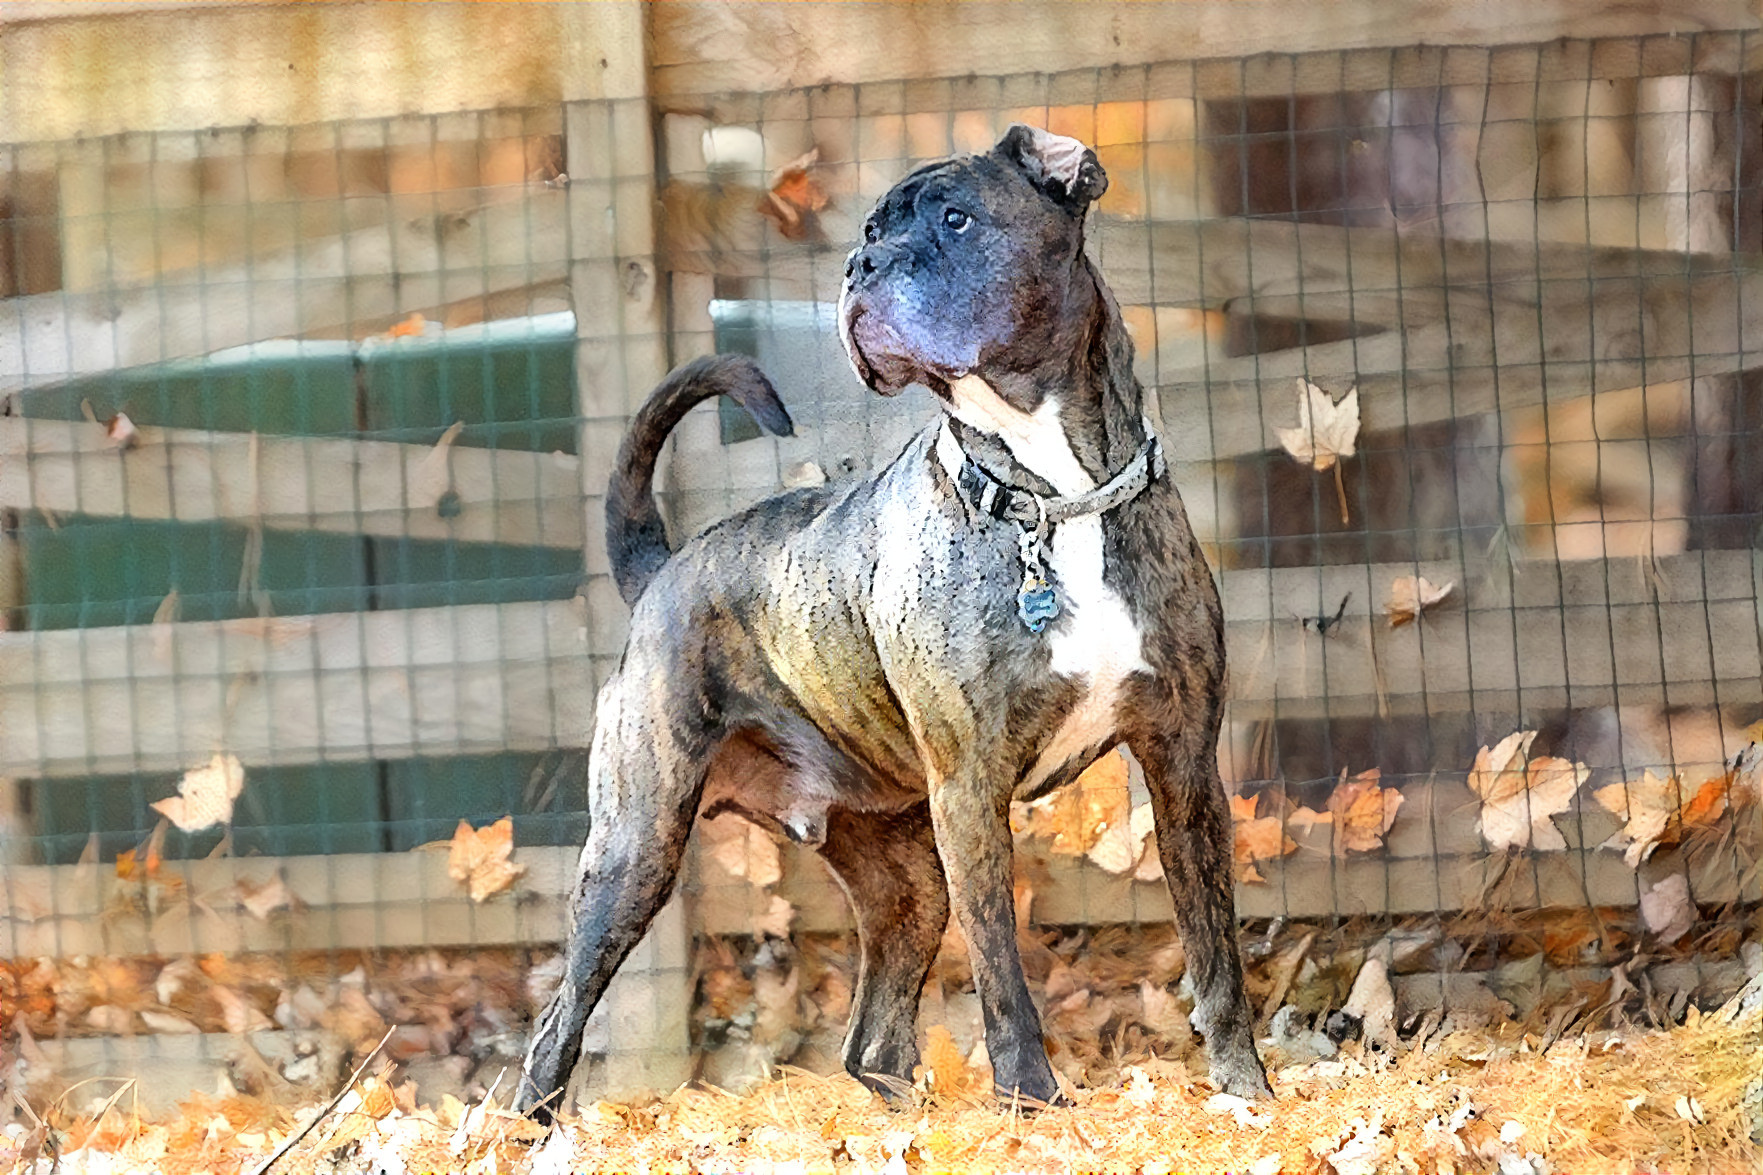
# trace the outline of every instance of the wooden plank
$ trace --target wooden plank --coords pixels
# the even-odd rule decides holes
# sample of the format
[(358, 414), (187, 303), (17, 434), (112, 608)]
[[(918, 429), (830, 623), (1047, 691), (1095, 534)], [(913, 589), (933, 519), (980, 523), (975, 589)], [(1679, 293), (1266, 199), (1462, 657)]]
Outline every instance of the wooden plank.
[[(1538, 282), (1571, 281), (1598, 283), (1623, 279), (1749, 277), (1763, 271), (1763, 259), (1753, 254), (1703, 253), (1593, 246), (1568, 242), (1467, 239), (1393, 228), (1349, 228), (1276, 219), (1234, 217), (1192, 221), (1096, 220), (1089, 232), (1091, 250), (1120, 302), (1222, 309), (1239, 298), (1247, 304), (1230, 307), (1240, 311), (1322, 319), (1349, 318), (1386, 325), (1438, 322), (1451, 302)], [(1362, 310), (1358, 298), (1371, 299)]]
[[(1338, 392), (1360, 387), (1365, 429), (1389, 428), (1533, 406), (1551, 399), (1746, 370), (1763, 365), (1763, 334), (1739, 308), (1763, 303), (1763, 258), (1543, 243), (1453, 240), (1431, 235), (1242, 219), (1192, 222), (1099, 222), (1092, 227), (1091, 250), (1120, 303), (1227, 310), (1231, 313), (1352, 322), (1367, 333), (1357, 338), (1164, 370), (1159, 383), (1169, 456), (1176, 461), (1223, 460), (1278, 447), (1276, 429), (1295, 424), (1294, 380), (1301, 375)], [(704, 216), (715, 197), (672, 184), (663, 201), (669, 213), (669, 265), (679, 271), (768, 278), (772, 297), (802, 296), (839, 288), (843, 251), (764, 239), (756, 216)]]
[[(549, 602), (0, 635), (0, 776), (33, 777), (184, 769), (224, 746), (251, 765), (584, 745), (591, 730), (589, 651), (617, 647), (623, 628), (615, 599)], [(1230, 661), (1230, 716), (1234, 720), (1465, 711), (1528, 718), (1558, 709), (1625, 704), (1715, 704), (1763, 697), (1762, 556), (1746, 551), (1707, 551), (1661, 558), (1647, 573), (1631, 562), (1520, 563), (1510, 572), (1450, 563), (1354, 565), (1227, 572), (1221, 577)], [(1419, 625), (1390, 630), (1380, 613), (1394, 577), (1419, 572), (1437, 583), (1456, 582), (1458, 594)], [(1297, 617), (1329, 612), (1350, 592), (1344, 621), (1325, 638), (1301, 627)]]
[[(0, 777), (78, 776), (117, 771), (178, 771), (225, 747), (250, 765), (584, 746), (592, 729), (588, 655), (608, 621), (575, 602), (546, 602), (0, 635)], [(1516, 564), (1510, 572), (1451, 563), (1329, 566), (1225, 573), (1222, 579), (1231, 671), (1231, 720), (1468, 711), (1525, 720), (1563, 707), (1738, 702), (1763, 695), (1762, 555), (1748, 550), (1710, 550), (1657, 559), (1650, 570), (1626, 561)], [(1391, 630), (1380, 613), (1392, 579), (1414, 573), (1459, 586), (1453, 598), (1417, 625)], [(1297, 617), (1329, 612), (1350, 592), (1342, 623), (1325, 638), (1300, 626)]]
[[(1149, 304), (1321, 320), (1349, 320), (1364, 326), (1425, 326), (1441, 321), (1459, 305), (1533, 295), (1538, 282), (1553, 291), (1559, 283), (1652, 282), (1678, 278), (1698, 285), (1724, 278), (1748, 281), (1763, 272), (1763, 256), (1596, 247), (1573, 243), (1461, 239), (1391, 228), (1352, 228), (1275, 219), (1215, 218), (1187, 221), (1151, 221), (1097, 216), (1087, 228), (1091, 254), (1121, 305)], [(758, 191), (675, 181), (663, 189), (665, 260), (671, 271), (770, 279), (773, 298), (806, 297), (808, 290), (837, 291), (849, 242), (791, 243), (766, 230), (766, 222), (752, 210)]]
[(449, 6), (352, 6), (323, 11), (290, 4), (195, 4), (169, 10), (65, 11), (72, 19), (44, 19), (42, 8), (0, 13), (0, 71), (8, 80), (0, 95), (0, 142), (33, 142), (136, 132), (298, 124), (543, 105), (574, 99), (641, 94), (643, 81), (641, 12), (618, 4), (538, 6), (501, 11)]
[[(1763, 556), (1751, 551), (1703, 551), (1659, 558), (1648, 569), (1632, 560), (1567, 562), (1521, 561), (1508, 567), (1476, 560), (1228, 571), (1220, 578), (1227, 619), (1231, 719), (1462, 712), (1511, 715), (1520, 720), (1561, 709), (1624, 704), (1714, 704), (1763, 698), (1762, 606)], [(1454, 596), (1418, 624), (1391, 630), (1382, 612), (1395, 577), (1415, 574), (1457, 587)], [(1348, 597), (1343, 622), (1325, 637), (1301, 626), (1298, 617), (1333, 613), (1343, 597)]]
[[(1383, 332), (1353, 339), (1209, 362), (1161, 373), (1160, 391), (1174, 460), (1221, 460), (1279, 446), (1276, 429), (1295, 423), (1294, 381), (1301, 375), (1337, 393), (1358, 386), (1365, 429), (1390, 428), (1526, 407), (1582, 394), (1748, 370), (1763, 364), (1763, 335), (1739, 309), (1763, 297), (1763, 271), (1756, 257), (1492, 242), (1440, 242), (1353, 230), (1322, 232), (1251, 222), (1223, 222), (1230, 229), (1204, 233), (1151, 229), (1156, 284), (1181, 297), (1184, 274), (1198, 274), (1194, 292), (1237, 313), (1352, 321)], [(1132, 247), (1116, 249), (1126, 288), (1135, 293)]]
[(585, 530), (584, 562), (591, 577), (589, 606), (618, 630), (615, 645), (622, 644), (625, 613), (609, 580), (598, 578), (609, 569), (600, 514), (608, 471), (612, 470), (629, 416), (671, 367), (665, 273), (659, 254), (660, 232), (654, 140), (648, 102), (633, 100), (574, 104), (566, 109), (566, 143), (572, 174), (569, 192), (572, 231), (567, 242), (571, 268), (570, 292), (577, 326), (576, 363), (578, 404), (583, 423), (577, 447), (583, 458), (582, 494), (595, 516)]
[[(167, 861), (152, 890), (155, 901), (144, 902), (142, 882), (118, 879), (111, 864), (7, 867), (5, 899), (0, 899), (0, 956), (171, 955), (184, 953), (396, 948), (560, 941), (564, 930), (564, 898), (570, 890), (579, 847), (518, 847), (513, 858), (528, 870), (511, 891), (480, 904), (448, 876), (446, 849), (397, 853)], [(240, 886), (251, 892), (278, 877), (298, 902), (261, 920), (243, 908)]]
[[(448, 875), (445, 849), (378, 854), (166, 861), (148, 902), (141, 882), (118, 879), (111, 864), (5, 867), (0, 903), (0, 957), (399, 948), (557, 942), (563, 937), (580, 848), (574, 846), (525, 846), (512, 854), (527, 870), (510, 891), (478, 905)], [(1328, 825), (1289, 829), (1298, 847), (1291, 856), (1259, 865), (1266, 882), (1238, 885), (1238, 914), (1244, 918), (1420, 914), (1477, 908), (1507, 861), (1487, 851), (1474, 827), (1477, 802), (1460, 779), (1401, 781), (1403, 801), (1382, 851), (1334, 856)], [(1519, 908), (1545, 905), (1634, 907), (1642, 887), (1670, 873), (1685, 872), (1699, 903), (1756, 902), (1763, 896), (1757, 871), (1741, 877), (1730, 854), (1659, 849), (1638, 875), (1615, 849), (1600, 848), (1622, 822), (1590, 801), (1554, 820), (1569, 848), (1523, 856), (1500, 891)], [(692, 934), (749, 935), (776, 893), (795, 905), (795, 932), (840, 932), (852, 928), (844, 895), (813, 851), (787, 844), (781, 847), (783, 879), (769, 891), (715, 871), (686, 884), (696, 899), (685, 906)], [(1166, 885), (1108, 873), (1084, 858), (1052, 855), (1044, 841), (1018, 841), (1018, 868), (1035, 885), (1034, 922), (1043, 925), (1090, 925), (1166, 921), (1172, 914)], [(644, 976), (687, 967), (682, 934), (655, 936), (627, 965)], [(261, 920), (245, 910), (240, 895), (278, 877), (298, 902)]]
[(319, 334), (455, 302), (562, 280), (569, 272), (559, 245), (565, 238), (565, 192), (535, 186), (515, 198), (459, 213), (397, 221), (307, 243), (296, 250), (228, 269), (176, 271), (158, 275), (153, 284), (77, 294), (55, 293), (0, 300), (0, 393), (52, 385), (117, 369), (201, 355), (274, 338)]
[[(1290, 857), (1257, 864), (1266, 882), (1237, 885), (1237, 911), (1242, 918), (1408, 915), (1478, 909), (1508, 864), (1503, 854), (1489, 854), (1475, 830), (1477, 801), (1460, 780), (1402, 783), (1403, 802), (1382, 852), (1333, 855), (1328, 825), (1288, 830), (1299, 846)], [(1499, 892), (1518, 909), (1552, 905), (1633, 908), (1643, 887), (1670, 873), (1686, 871), (1697, 902), (1756, 902), (1763, 896), (1763, 882), (1756, 871), (1741, 877), (1728, 853), (1683, 854), (1674, 848), (1657, 850), (1641, 876), (1614, 850), (1597, 849), (1622, 823), (1591, 802), (1555, 820), (1569, 846), (1567, 851), (1534, 853), (1521, 858)], [(1084, 858), (1051, 854), (1044, 841), (1017, 840), (1017, 872), (1034, 887), (1033, 921), (1041, 926), (1166, 922), (1173, 916), (1170, 894), (1164, 881), (1142, 882), (1107, 872)], [(774, 890), (795, 906), (795, 932), (839, 933), (853, 928), (847, 901), (823, 863), (809, 850), (786, 844), (781, 851), (783, 877)], [(769, 895), (743, 883), (724, 883), (713, 901), (701, 896), (702, 934), (750, 935), (756, 915), (769, 905)]]
[[(228, 521), (277, 528), (579, 549), (583, 539), (580, 462), (574, 455), (490, 449), (454, 444), (423, 446), (379, 441), (212, 432), (142, 426), (135, 446), (119, 452), (98, 424), (6, 416), (0, 419), (0, 508), (188, 522)], [(447, 517), (437, 507), (450, 494)]]
[[(943, 78), (1117, 69), (1157, 63), (1298, 53), (1323, 57), (1341, 78), (1340, 51), (1368, 50), (1347, 74), (1349, 81), (1375, 90), (1390, 87), (1390, 51), (1419, 46), (1530, 46), (1568, 37), (1626, 38), (1760, 28), (1756, 9), (1744, 3), (1718, 0), (1613, 11), (1596, 0), (1559, 0), (1481, 5), (1381, 0), (1344, 7), (1296, 3), (1202, 0), (1158, 7), (1152, 20), (1142, 5), (1121, 2), (1081, 5), (979, 3), (925, 6), (894, 2), (818, 8), (809, 20), (789, 4), (674, 3), (653, 10), (652, 92), (667, 109), (700, 109), (706, 96)], [(1213, 73), (1182, 68), (1202, 94), (1293, 93), (1290, 63), (1275, 58), (1256, 71), (1238, 60)], [(1129, 82), (1142, 93), (1143, 76), (1128, 68)]]
[(586, 744), (593, 727), (586, 620), (575, 601), (551, 601), (23, 633), (0, 633), (0, 776), (49, 777), (128, 772), (176, 772), (206, 761), (216, 749), (227, 749), (249, 766), (545, 749)]
[[(570, 171), (568, 211), (570, 232), (558, 254), (567, 258), (576, 331), (575, 364), (581, 462), (580, 496), (591, 519), (584, 527), (583, 564), (589, 574), (580, 596), (593, 650), (622, 649), (628, 613), (608, 575), (601, 515), (606, 483), (628, 417), (671, 366), (666, 316), (666, 279), (657, 258), (657, 192), (654, 112), (648, 93), (650, 39), (639, 34), (616, 48), (617, 67), (636, 74), (638, 84), (607, 100), (569, 103), (565, 108), (565, 149)], [(670, 957), (669, 967), (634, 981), (616, 980), (606, 996), (611, 1051), (599, 1079), (612, 1089), (675, 1088), (693, 1074), (689, 1021), (696, 982), (690, 968), (690, 900), (677, 895), (648, 933), (644, 949)], [(646, 35), (651, 10), (648, 5), (626, 0), (616, 5)]]
[[(1707, 74), (1742, 75), (1763, 68), (1763, 44), (1743, 28), (1704, 30), (1693, 36), (1605, 37), (1601, 29), (1585, 28), (1573, 39), (1513, 43), (1486, 37), (1474, 43), (1401, 43), (1342, 49), (1304, 45), (1242, 57), (1203, 56), (1183, 51), (1152, 57), (1129, 53), (1104, 66), (1072, 66), (1055, 54), (1042, 69), (1006, 75), (955, 72), (941, 77), (898, 72), (862, 85), (866, 107), (885, 115), (991, 115), (1001, 110), (1033, 119), (1038, 108), (1071, 109), (1112, 102), (1224, 100), (1444, 88), (1479, 92), (1491, 86), (1506, 90), (1506, 100), (1534, 111), (1554, 94), (1565, 95), (1567, 108), (1582, 108), (1587, 83)], [(724, 126), (799, 120), (805, 95), (819, 108), (850, 101), (836, 78), (804, 90), (680, 92), (659, 97), (664, 112), (703, 118)]]

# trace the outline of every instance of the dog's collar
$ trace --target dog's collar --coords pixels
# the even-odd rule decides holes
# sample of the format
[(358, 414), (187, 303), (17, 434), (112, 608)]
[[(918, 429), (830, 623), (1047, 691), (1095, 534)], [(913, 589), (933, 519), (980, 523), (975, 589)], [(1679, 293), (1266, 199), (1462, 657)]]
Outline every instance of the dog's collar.
[(979, 513), (1001, 520), (1048, 527), (1076, 517), (1109, 511), (1135, 498), (1154, 481), (1166, 475), (1167, 467), (1161, 443), (1148, 418), (1142, 418), (1147, 439), (1132, 459), (1104, 485), (1081, 494), (1045, 498), (1026, 489), (1004, 484), (985, 471), (961, 446), (946, 418), (936, 445), (938, 458), (964, 500)]

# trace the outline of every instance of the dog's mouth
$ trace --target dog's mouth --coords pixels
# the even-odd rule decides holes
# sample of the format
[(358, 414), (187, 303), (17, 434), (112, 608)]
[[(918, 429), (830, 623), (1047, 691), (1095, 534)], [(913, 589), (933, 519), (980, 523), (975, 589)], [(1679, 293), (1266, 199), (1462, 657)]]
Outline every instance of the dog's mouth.
[(891, 398), (916, 381), (917, 365), (905, 355), (905, 341), (893, 327), (859, 303), (854, 303), (847, 298), (840, 319), (842, 341), (854, 371), (867, 388)]
[(934, 391), (964, 377), (973, 367), (973, 356), (949, 356), (957, 362), (935, 362), (906, 342), (906, 337), (888, 320), (886, 311), (874, 311), (851, 295), (845, 295), (839, 306), (839, 338), (853, 370), (871, 392), (893, 397), (918, 382)]

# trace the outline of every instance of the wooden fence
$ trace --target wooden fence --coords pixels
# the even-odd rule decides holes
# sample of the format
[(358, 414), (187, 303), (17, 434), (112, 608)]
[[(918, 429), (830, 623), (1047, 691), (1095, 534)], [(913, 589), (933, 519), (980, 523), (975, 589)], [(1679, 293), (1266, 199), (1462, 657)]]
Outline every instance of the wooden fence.
[[(1762, 350), (1753, 117), (1763, 37), (1750, 6), (1716, 1), (1622, 8), (1564, 0), (1483, 6), (1365, 2), (1341, 11), (1279, 1), (1142, 7), (664, 4), (476, 8), (11, 4), (0, 20), (6, 91), (0, 158), (9, 231), (0, 296), (0, 555), (17, 564), (21, 517), (224, 523), (247, 531), (506, 544), (582, 555), (574, 597), (0, 632), (0, 777), (44, 790), (96, 775), (176, 775), (223, 747), (254, 769), (585, 747), (594, 697), (625, 637), (598, 526), (603, 480), (631, 409), (669, 366), (717, 346), (712, 301), (828, 302), (863, 208), (915, 158), (981, 144), (1012, 116), (1048, 121), (1100, 143), (1118, 189), (1094, 216), (1091, 247), (1138, 335), (1141, 372), (1160, 397), (1166, 451), (1221, 569), (1231, 667), (1227, 773), (1239, 786), (1267, 781), (1252, 748), (1278, 722), (1468, 720), (1466, 749), (1566, 713), (1711, 713), (1721, 735), (1659, 753), (1631, 739), (1591, 767), (1618, 775), (1721, 764), (1763, 700), (1763, 558), (1756, 543), (1554, 558), (1552, 522), (1506, 534), (1498, 558), (1458, 535), (1446, 553), (1281, 567), (1238, 557), (1253, 529), (1239, 480), (1293, 422), (1293, 381), (1360, 390), (1366, 437), (1491, 422), (1496, 451), (1567, 401), (1637, 388), (1712, 387), (1736, 404)], [(574, 336), (573, 453), (378, 436), (306, 436), (141, 422), (124, 445), (100, 423), (31, 409), (60, 388), (290, 337), (329, 341), (348, 364), (412, 315), (448, 323), (571, 313)], [(14, 957), (554, 942), (562, 933), (573, 848), (530, 846), (513, 896), (476, 905), (450, 880), (443, 853), (349, 853), (166, 862), (189, 902), (117, 906), (131, 881), (105, 863), (6, 864), (0, 954)], [(1438, 120), (1478, 165), (1474, 195), (1436, 196), (1447, 225), (1249, 216), (1221, 196), (1218, 113), (1301, 95), (1440, 95), (1472, 104)], [(1488, 863), (1463, 760), (1391, 775), (1404, 799), (1382, 855), (1343, 859), (1311, 835), (1239, 895), (1246, 917), (1388, 915), (1457, 911), (1485, 896)], [(911, 420), (810, 385), (802, 439), (726, 444), (709, 409), (681, 430), (670, 472), (676, 526), (688, 529), (767, 492), (808, 461), (832, 473), (873, 466)], [(786, 852), (783, 879), (763, 894), (701, 860), (688, 904), (665, 919), (641, 985), (640, 1074), (659, 1081), (684, 1061), (690, 935), (740, 932), (779, 895), (804, 931), (844, 928), (847, 914), (823, 870)], [(1585, 803), (1561, 852), (1535, 854), (1523, 903), (1634, 906), (1645, 882), (1601, 845), (1622, 822)], [(1092, 923), (1166, 918), (1165, 890), (1031, 847), (1043, 922)], [(340, 196), (328, 231), (315, 231), (290, 179), (313, 157), (430, 169), (366, 210)], [(759, 213), (773, 170), (808, 152), (831, 203), (797, 240)], [(1758, 900), (1758, 876), (1731, 856), (1662, 852), (1645, 876), (1684, 871), (1702, 904)], [(1389, 584), (1410, 574), (1457, 585), (1450, 606), (1405, 629), (1383, 621)], [(1618, 119), (1646, 159), (1625, 185), (1595, 179), (1596, 136)], [(1240, 324), (1345, 324), (1328, 339), (1246, 349), (1224, 338)], [(250, 916), (238, 894), (276, 876), (296, 899), (270, 921)], [(712, 128), (743, 128), (761, 152), (743, 163), (707, 153)], [(1, 608), (29, 606), (30, 574), (3, 571)], [(1613, 115), (1593, 95), (1614, 86), (1629, 96)], [(1578, 180), (1555, 174), (1579, 151)]]

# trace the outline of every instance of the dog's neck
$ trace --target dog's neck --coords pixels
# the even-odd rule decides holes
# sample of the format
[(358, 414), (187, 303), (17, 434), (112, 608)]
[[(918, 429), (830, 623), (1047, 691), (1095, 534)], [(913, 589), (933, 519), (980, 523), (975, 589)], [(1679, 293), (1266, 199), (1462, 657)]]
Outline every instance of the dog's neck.
[(942, 397), (956, 443), (995, 480), (1043, 494), (1078, 495), (1106, 482), (1136, 454), (1144, 441), (1142, 391), (1132, 371), (1132, 344), (1110, 293), (1101, 284), (1086, 258), (1074, 267), (1072, 288), (1061, 323), (1072, 323), (1032, 350), (1055, 358), (1023, 371), (994, 364), (981, 373), (967, 374), (947, 384)]

